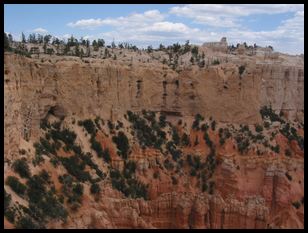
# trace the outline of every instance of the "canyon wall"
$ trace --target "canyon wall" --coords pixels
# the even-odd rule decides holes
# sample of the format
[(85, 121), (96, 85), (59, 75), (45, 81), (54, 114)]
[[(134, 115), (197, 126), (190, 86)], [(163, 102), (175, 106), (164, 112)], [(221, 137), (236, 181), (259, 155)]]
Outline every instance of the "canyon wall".
[[(304, 72), (302, 66), (291, 66), (248, 63), (243, 74), (239, 74), (238, 66), (230, 62), (215, 66), (211, 66), (207, 69), (197, 69), (185, 70), (179, 73), (162, 66), (156, 66), (144, 65), (129, 67), (116, 61), (106, 61), (98, 59), (83, 62), (78, 58), (65, 58), (61, 57), (43, 62), (11, 54), (5, 54), (4, 78), (5, 106), (4, 110), (5, 116), (5, 126), (6, 141), (18, 140), (17, 134), (27, 140), (36, 135), (39, 128), (39, 121), (50, 112), (58, 116), (75, 115), (80, 117), (99, 116), (105, 119), (115, 120), (124, 115), (127, 110), (138, 111), (145, 109), (156, 111), (164, 111), (172, 115), (193, 116), (197, 113), (210, 117), (222, 122), (254, 124), (261, 121), (259, 111), (262, 105), (271, 105), (277, 113), (284, 112), (289, 118), (303, 120), (304, 98)], [(19, 132), (10, 133), (11, 129)]]
[[(59, 119), (66, 117), (64, 123), (75, 130), (82, 149), (89, 151), (90, 145), (83, 131), (69, 122), (73, 119), (87, 119), (99, 116), (103, 119), (113, 121), (122, 120), (127, 111), (140, 112), (144, 109), (165, 113), (176, 120), (181, 119), (188, 124), (190, 141), (195, 143), (195, 138), (199, 136), (199, 143), (182, 148), (184, 154), (198, 154), (204, 162), (210, 150), (204, 141), (202, 131), (197, 132), (189, 127), (198, 112), (207, 119), (213, 117), (218, 124), (217, 128), (243, 124), (247, 124), (254, 130), (254, 124), (263, 122), (259, 112), (262, 106), (271, 105), (273, 110), (294, 122), (298, 121), (303, 122), (304, 98), (304, 76), (303, 59), (289, 57), (281, 62), (245, 56), (222, 55), (226, 62), (201, 68), (194, 66), (177, 72), (162, 64), (142, 63), (127, 64), (119, 60), (111, 60), (58, 56), (46, 56), (41, 59), (28, 58), (6, 52), (4, 59), (4, 154), (6, 175), (15, 173), (10, 169), (11, 162), (20, 157), (19, 148), (30, 147), (28, 160), (35, 156), (31, 146), (43, 134), (39, 123), (48, 115), (52, 115)], [(304, 207), (295, 208), (291, 203), (302, 200), (304, 193), (304, 153), (295, 140), (290, 142), (280, 134), (273, 136), (273, 140), (280, 146), (280, 152), (274, 153), (268, 149), (265, 153), (257, 154), (254, 144), (245, 155), (240, 155), (235, 140), (227, 139), (224, 145), (220, 144), (218, 133), (209, 129), (211, 139), (215, 145), (218, 163), (213, 178), (215, 185), (214, 195), (201, 191), (197, 178), (190, 175), (190, 167), (185, 167), (177, 173), (159, 168), (167, 156), (160, 151), (152, 149), (142, 150), (136, 143), (129, 159), (137, 163), (137, 177), (148, 184), (149, 200), (128, 198), (113, 188), (109, 179), (103, 179), (100, 184), (102, 191), (96, 198), (89, 194), (89, 185), (85, 184), (85, 194), (82, 198), (82, 205), (78, 211), (70, 211), (68, 219), (65, 223), (54, 221), (48, 222), (48, 228), (303, 228)], [(123, 166), (124, 160), (119, 156), (112, 140), (103, 132), (98, 140), (104, 148), (111, 148), (112, 167)], [(47, 160), (42, 166), (52, 175), (52, 180), (60, 186), (57, 176), (64, 173), (64, 168), (55, 169)], [(101, 159), (98, 163), (107, 175), (106, 165)], [(160, 170), (160, 176), (157, 180), (153, 178), (154, 171)], [(178, 184), (172, 184), (172, 175), (178, 176)], [(287, 148), (293, 152), (291, 157), (284, 155)], [(268, 141), (272, 129), (279, 130), (273, 126), (265, 136)], [(239, 66), (245, 66), (240, 74)], [(127, 136), (130, 129), (125, 125)]]

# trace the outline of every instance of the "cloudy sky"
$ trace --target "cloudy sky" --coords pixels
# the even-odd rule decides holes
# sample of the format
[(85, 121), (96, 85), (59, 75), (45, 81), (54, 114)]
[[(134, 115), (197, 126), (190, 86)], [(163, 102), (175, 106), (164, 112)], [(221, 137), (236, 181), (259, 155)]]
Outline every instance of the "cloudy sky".
[(183, 44), (187, 40), (194, 44), (200, 44), (211, 41), (218, 41), (222, 36), (226, 36), (229, 44), (245, 43), (263, 46), (272, 45), (276, 51), (294, 54), (304, 53), (304, 5), (296, 4), (206, 4), (179, 5), (163, 4), (118, 4), (98, 5), (90, 4), (86, 5), (76, 4), (72, 5), (42, 4), (35, 5), (11, 4), (4, 4), (4, 29), (6, 33), (11, 33), (16, 40), (20, 40), (21, 31), (27, 36), (31, 33), (50, 34), (64, 39), (72, 35), (78, 38), (84, 37), (90, 40), (102, 38), (109, 44), (114, 40), (116, 44), (122, 42), (128, 42), (144, 48), (149, 45), (156, 47), (161, 43), (168, 45), (178, 42)]

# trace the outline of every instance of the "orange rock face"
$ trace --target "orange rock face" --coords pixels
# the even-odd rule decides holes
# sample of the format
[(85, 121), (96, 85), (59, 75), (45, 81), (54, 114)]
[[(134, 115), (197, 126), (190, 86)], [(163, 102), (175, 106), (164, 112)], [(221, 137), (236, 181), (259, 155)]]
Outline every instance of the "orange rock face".
[[(21, 178), (12, 167), (14, 161), (22, 157), (27, 159), (32, 175), (37, 174), (43, 169), (47, 171), (54, 186), (56, 194), (62, 195), (64, 185), (59, 180), (59, 176), (69, 173), (63, 165), (52, 166), (51, 156), (43, 155), (44, 161), (37, 167), (31, 162), (36, 158), (33, 143), (38, 141), (45, 134), (40, 127), (40, 121), (45, 118), (49, 120), (61, 119), (61, 126), (75, 131), (78, 144), (84, 153), (88, 153), (103, 175), (97, 183), (102, 191), (98, 194), (91, 193), (91, 182), (87, 181), (81, 182), (84, 188), (79, 207), (75, 209), (64, 200), (63, 204), (69, 213), (66, 221), (51, 220), (46, 224), (46, 228), (132, 228), (225, 229), (304, 228), (304, 150), (298, 139), (290, 140), (279, 131), (283, 128), (276, 120), (269, 128), (257, 133), (255, 129), (255, 123), (263, 125), (264, 121), (259, 113), (261, 106), (272, 103), (275, 111), (285, 111), (300, 137), (304, 138), (304, 128), (295, 125), (302, 119), (303, 101), (303, 68), (301, 62), (291, 67), (286, 65), (290, 58), (286, 58), (282, 64), (260, 64), (258, 58), (243, 57), (247, 63), (247, 69), (240, 80), (238, 72), (238, 61), (231, 59), (228, 63), (197, 70), (184, 70), (178, 73), (168, 68), (164, 76), (163, 66), (141, 65), (135, 69), (116, 62), (94, 60), (90, 63), (84, 63), (78, 59), (56, 57), (45, 63), (11, 54), (5, 54), (5, 178), (12, 175), (20, 178), (21, 183), (26, 184), (26, 178)], [(143, 146), (137, 138), (139, 129), (134, 129), (127, 119), (127, 109), (141, 114), (142, 109), (152, 110), (159, 114), (163, 112), (167, 114), (167, 120), (173, 124), (165, 127), (166, 141), (162, 147)], [(122, 171), (129, 160), (134, 161), (136, 166), (133, 178), (146, 185), (147, 198), (135, 198), (117, 190), (110, 174), (111, 169)], [(105, 121), (94, 137), (102, 149), (108, 149), (111, 160), (109, 164), (102, 157), (98, 157), (90, 142), (91, 135), (73, 121), (88, 119), (99, 117)], [(127, 136), (129, 143), (128, 161), (119, 155), (119, 149), (111, 138), (117, 134), (108, 128), (108, 119), (116, 125), (119, 120), (124, 125), (112, 130), (116, 132), (123, 131)], [(186, 132), (190, 145), (183, 145), (181, 141), (176, 147), (181, 153), (178, 159), (174, 159), (166, 148), (166, 143), (174, 140), (173, 129), (178, 132), (180, 139)], [(247, 125), (251, 134), (248, 148), (241, 154), (239, 148), (244, 139), (237, 139), (243, 129), (240, 124)], [(12, 196), (12, 203), (19, 203), (24, 206), (28, 206), (28, 198), (16, 194), (6, 183), (5, 190)], [(206, 117), (200, 124), (200, 130), (191, 129), (196, 112)], [(57, 152), (58, 159), (69, 158), (75, 153), (65, 151), (62, 146)], [(99, 177), (88, 163), (84, 169), (95, 179)], [(219, 132), (220, 128), (229, 129), (231, 136), (223, 139)], [(200, 158), (199, 165), (192, 165), (188, 158)], [(5, 228), (15, 228), (5, 216), (4, 221)], [(205, 130), (213, 145), (213, 149), (205, 140)], [(202, 124), (207, 124), (210, 129), (202, 130)], [(25, 154), (20, 154), (19, 149), (26, 149)], [(287, 81), (283, 81), (286, 73), (289, 73)], [(215, 118), (216, 130), (211, 124)], [(211, 162), (211, 152), (216, 157)], [(297, 91), (296, 98), (291, 96)]]

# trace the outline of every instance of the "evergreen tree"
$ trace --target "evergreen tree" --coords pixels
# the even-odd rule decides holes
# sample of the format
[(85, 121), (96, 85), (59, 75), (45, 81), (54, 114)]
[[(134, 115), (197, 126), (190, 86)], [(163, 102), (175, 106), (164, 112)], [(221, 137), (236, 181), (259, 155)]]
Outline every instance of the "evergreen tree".
[(186, 53), (190, 51), (191, 47), (189, 44), (189, 40), (187, 40), (184, 46), (184, 50), (183, 53)]
[(104, 47), (105, 43), (106, 42), (102, 39), (98, 39), (97, 43), (98, 47)]
[(49, 44), (50, 41), (52, 37), (51, 35), (45, 35), (43, 39), (45, 44)]
[(39, 34), (37, 36), (37, 41), (39, 44), (43, 43), (43, 36)]
[(13, 42), (13, 38), (11, 34), (8, 34), (8, 38), (9, 44), (12, 44)]
[(9, 50), (10, 46), (8, 37), (6, 33), (4, 31), (4, 50)]
[(111, 45), (112, 48), (115, 48), (116, 46), (114, 42), (114, 40)]
[(24, 33), (22, 31), (22, 43), (26, 43), (26, 41)]
[(84, 55), (83, 49), (80, 49), (80, 57), (81, 59), (85, 56)]
[(80, 56), (79, 44), (78, 43), (75, 47), (75, 56)]
[(92, 45), (93, 47), (97, 47), (97, 43), (96, 40), (93, 40)]

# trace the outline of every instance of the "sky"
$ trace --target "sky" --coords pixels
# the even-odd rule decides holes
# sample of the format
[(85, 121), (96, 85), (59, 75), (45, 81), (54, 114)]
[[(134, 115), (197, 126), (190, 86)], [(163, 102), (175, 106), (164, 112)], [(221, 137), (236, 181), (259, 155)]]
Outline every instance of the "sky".
[(61, 39), (66, 39), (72, 35), (78, 39), (82, 37), (91, 41), (102, 37), (108, 45), (113, 41), (117, 44), (123, 42), (131, 43), (140, 47), (151, 45), (155, 48), (161, 43), (165, 45), (170, 45), (178, 42), (183, 45), (188, 39), (191, 44), (201, 45), (205, 42), (218, 41), (223, 37), (227, 37), (228, 45), (246, 42), (249, 46), (255, 44), (262, 46), (272, 45), (275, 51), (292, 54), (299, 54), (304, 53), (304, 4), (176, 4), (59, 4), (4, 4), (4, 31), (11, 34), (15, 40), (20, 40), (22, 31), (27, 37), (31, 33), (50, 34)]

